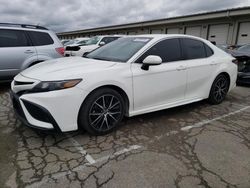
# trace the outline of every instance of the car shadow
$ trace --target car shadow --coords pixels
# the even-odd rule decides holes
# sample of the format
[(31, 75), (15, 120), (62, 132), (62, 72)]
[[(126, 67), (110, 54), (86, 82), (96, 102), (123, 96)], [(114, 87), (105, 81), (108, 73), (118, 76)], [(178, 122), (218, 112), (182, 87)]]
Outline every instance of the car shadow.
[(11, 82), (3, 82), (1, 83), (0, 81), (0, 92), (2, 92), (10, 89), (11, 87)]

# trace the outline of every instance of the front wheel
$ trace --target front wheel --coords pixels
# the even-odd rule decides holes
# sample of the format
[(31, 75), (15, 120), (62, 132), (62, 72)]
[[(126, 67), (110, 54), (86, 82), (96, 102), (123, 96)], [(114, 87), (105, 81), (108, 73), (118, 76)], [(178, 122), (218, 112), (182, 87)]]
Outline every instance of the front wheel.
[(220, 104), (225, 99), (229, 89), (229, 84), (230, 86), (229, 80), (225, 75), (221, 74), (222, 75), (217, 76), (211, 88), (209, 97), (208, 99), (209, 103), (214, 104)]
[(124, 115), (125, 111), (125, 105), (124, 100), (119, 93), (112, 89), (107, 88), (103, 88), (95, 91), (87, 97), (82, 106), (79, 115), (79, 125), (91, 134), (94, 135), (102, 135), (106, 134), (110, 132), (115, 128), (116, 128), (119, 123), (122, 119)]

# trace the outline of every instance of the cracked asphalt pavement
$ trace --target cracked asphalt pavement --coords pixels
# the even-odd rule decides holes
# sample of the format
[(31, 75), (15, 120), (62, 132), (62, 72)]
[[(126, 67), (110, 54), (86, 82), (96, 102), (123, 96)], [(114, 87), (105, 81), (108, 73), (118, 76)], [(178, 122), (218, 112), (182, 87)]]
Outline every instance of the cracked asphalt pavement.
[(208, 104), (204, 101), (167, 110), (124, 119), (119, 128), (111, 134), (97, 137), (91, 136), (83, 131), (67, 133), (57, 133), (51, 134), (35, 131), (21, 124), (14, 114), (9, 95), (9, 85), (0, 86), (0, 187), (45, 187), (75, 187), (112, 187), (144, 187), (175, 187), (179, 188), (212, 187), (218, 188), (231, 187), (250, 188), (250, 87), (236, 87), (222, 104), (214, 106)]

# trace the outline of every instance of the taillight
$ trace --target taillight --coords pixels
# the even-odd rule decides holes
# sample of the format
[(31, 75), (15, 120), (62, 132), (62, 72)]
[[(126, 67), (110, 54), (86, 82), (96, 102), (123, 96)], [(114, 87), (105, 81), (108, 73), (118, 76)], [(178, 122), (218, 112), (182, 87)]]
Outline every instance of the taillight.
[(237, 59), (233, 59), (232, 62), (237, 65), (238, 65), (239, 61)]
[(56, 50), (59, 54), (63, 56), (65, 51), (64, 47), (58, 47), (60, 48), (56, 48)]

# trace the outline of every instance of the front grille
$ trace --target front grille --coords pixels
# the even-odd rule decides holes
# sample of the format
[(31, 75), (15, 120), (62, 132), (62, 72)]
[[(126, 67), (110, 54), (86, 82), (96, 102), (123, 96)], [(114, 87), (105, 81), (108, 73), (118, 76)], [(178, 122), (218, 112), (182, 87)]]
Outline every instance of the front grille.
[(18, 81), (14, 81), (14, 85), (30, 85), (34, 83), (35, 82), (24, 82)]
[(31, 103), (27, 101), (23, 100), (23, 102), (30, 115), (34, 118), (38, 120), (43, 122), (52, 123), (48, 113), (43, 109), (37, 105)]

